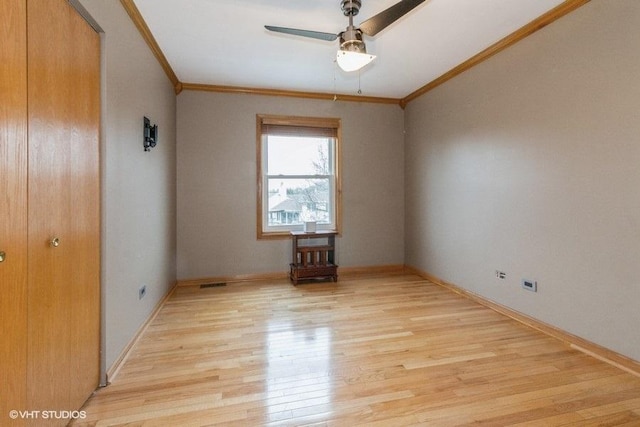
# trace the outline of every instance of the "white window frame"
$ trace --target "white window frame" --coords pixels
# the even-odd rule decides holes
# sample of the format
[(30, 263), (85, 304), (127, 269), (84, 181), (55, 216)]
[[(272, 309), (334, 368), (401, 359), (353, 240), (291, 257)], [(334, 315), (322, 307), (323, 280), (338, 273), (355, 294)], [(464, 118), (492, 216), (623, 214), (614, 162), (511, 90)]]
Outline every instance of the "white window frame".
[[(341, 138), (340, 119), (332, 118), (323, 118), (267, 115), (257, 115), (257, 158), (257, 239), (280, 238), (289, 237), (291, 231), (299, 231), (303, 229), (303, 224), (283, 224), (269, 227), (268, 216), (268, 183), (270, 178), (299, 179), (329, 179), (330, 190), (331, 224), (317, 224), (317, 229), (341, 232), (341, 181), (340, 177), (341, 155), (340, 142)], [(333, 172), (328, 175), (301, 175), (271, 176), (267, 175), (267, 136), (270, 129), (276, 127), (290, 131), (292, 136), (299, 132), (303, 137), (305, 133), (311, 135), (317, 130), (319, 136), (325, 134), (333, 139), (333, 143), (329, 150), (329, 159), (333, 166)]]

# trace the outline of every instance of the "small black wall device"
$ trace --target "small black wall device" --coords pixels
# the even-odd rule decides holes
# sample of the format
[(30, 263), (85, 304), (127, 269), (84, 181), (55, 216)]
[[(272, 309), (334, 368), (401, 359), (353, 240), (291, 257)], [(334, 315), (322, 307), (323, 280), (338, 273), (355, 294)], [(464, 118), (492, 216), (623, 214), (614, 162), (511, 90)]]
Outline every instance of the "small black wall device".
[(155, 147), (157, 143), (158, 131), (158, 126), (155, 124), (152, 126), (149, 119), (146, 117), (144, 117), (143, 140), (144, 151), (149, 152), (151, 148)]

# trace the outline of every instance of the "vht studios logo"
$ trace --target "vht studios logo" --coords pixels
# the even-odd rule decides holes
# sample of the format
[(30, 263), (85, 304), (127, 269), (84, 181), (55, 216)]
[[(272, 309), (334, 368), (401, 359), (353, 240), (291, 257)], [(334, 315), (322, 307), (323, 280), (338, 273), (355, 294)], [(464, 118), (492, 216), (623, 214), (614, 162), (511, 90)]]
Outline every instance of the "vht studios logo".
[(84, 411), (51, 410), (35, 410), (25, 411), (11, 410), (9, 413), (9, 418), (14, 419), (82, 419), (86, 418), (86, 412)]

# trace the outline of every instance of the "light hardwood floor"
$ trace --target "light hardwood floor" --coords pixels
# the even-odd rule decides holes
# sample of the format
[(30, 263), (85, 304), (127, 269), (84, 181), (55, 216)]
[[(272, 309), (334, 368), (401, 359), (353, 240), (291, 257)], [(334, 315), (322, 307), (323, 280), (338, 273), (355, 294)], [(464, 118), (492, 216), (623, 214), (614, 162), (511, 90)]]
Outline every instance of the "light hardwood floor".
[(577, 351), (560, 342), (441, 287), (413, 275), (390, 275), (341, 279), (336, 283), (315, 283), (293, 286), (286, 280), (228, 284), (225, 288), (179, 287), (149, 327), (111, 385), (98, 391), (86, 404), (87, 417), (73, 425), (244, 426), (280, 425), (357, 426), (451, 426), (475, 424), (493, 426), (640, 426), (640, 378)]

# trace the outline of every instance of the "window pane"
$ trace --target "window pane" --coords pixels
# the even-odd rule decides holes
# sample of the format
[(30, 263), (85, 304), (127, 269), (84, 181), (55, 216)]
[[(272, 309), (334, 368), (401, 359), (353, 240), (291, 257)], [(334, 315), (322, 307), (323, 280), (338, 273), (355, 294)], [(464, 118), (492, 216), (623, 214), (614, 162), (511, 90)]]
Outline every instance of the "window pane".
[(267, 142), (268, 146), (267, 171), (267, 175), (326, 175), (331, 173), (329, 157), (329, 150), (331, 138), (327, 138), (276, 136), (270, 135)]
[(331, 202), (330, 179), (290, 179), (277, 177), (268, 179), (268, 226), (273, 226), (293, 224), (301, 224), (306, 221), (316, 221), (320, 223), (332, 223), (330, 204)]

